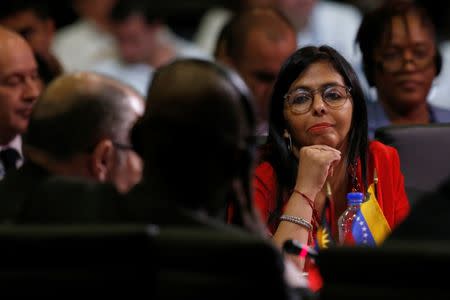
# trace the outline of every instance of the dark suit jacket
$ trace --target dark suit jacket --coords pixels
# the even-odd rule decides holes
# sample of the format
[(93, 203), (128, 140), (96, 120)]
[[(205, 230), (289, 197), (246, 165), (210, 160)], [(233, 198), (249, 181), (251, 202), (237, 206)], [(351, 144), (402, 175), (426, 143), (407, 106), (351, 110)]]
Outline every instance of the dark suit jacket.
[[(156, 192), (154, 188), (144, 180), (144, 181), (134, 187), (124, 198), (124, 202), (122, 215), (127, 222), (144, 223), (150, 222), (162, 226), (200, 227), (215, 228), (219, 230), (233, 230), (233, 226), (226, 224), (225, 217), (221, 218), (212, 218), (206, 215), (201, 214), (192, 209), (181, 206), (179, 199), (172, 199), (167, 195), (163, 195)], [(189, 198), (189, 195), (184, 196)]]
[(111, 184), (102, 184), (81, 178), (67, 177), (54, 175), (29, 161), (20, 169), (9, 173), (0, 183), (0, 223), (23, 224), (117, 224), (156, 224), (164, 226), (182, 225), (192, 227), (205, 226), (220, 229), (229, 228), (225, 224), (207, 217), (198, 216), (191, 210), (183, 208), (163, 195), (155, 195), (150, 187), (144, 183), (138, 185), (127, 195), (120, 195)]
[(112, 185), (95, 183), (82, 178), (75, 178), (52, 175), (38, 166), (28, 161), (21, 169), (9, 173), (0, 183), (0, 223), (7, 223), (49, 224), (56, 223), (60, 224), (91, 223), (118, 223), (121, 218), (121, 205), (120, 196)]

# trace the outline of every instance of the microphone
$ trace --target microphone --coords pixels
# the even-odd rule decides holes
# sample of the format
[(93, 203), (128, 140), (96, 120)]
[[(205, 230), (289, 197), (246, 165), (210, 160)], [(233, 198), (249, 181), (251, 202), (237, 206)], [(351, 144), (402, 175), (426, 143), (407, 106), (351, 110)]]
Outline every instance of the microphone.
[(296, 240), (286, 240), (283, 245), (283, 248), (282, 248), (285, 253), (299, 256), (301, 258), (309, 257), (313, 259), (317, 257), (318, 253), (312, 248), (307, 245), (301, 243)]

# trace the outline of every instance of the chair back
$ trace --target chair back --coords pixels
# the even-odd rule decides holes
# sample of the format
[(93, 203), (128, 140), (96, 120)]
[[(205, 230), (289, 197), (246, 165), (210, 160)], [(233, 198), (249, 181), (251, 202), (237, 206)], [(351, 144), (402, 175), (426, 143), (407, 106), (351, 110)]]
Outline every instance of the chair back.
[(400, 241), (390, 241), (380, 248), (358, 247), (337, 247), (320, 251), (317, 258), (317, 262), (323, 281), (323, 286), (320, 296), (320, 300), (337, 299), (403, 299), (407, 300), (418, 299), (449, 299), (448, 279), (444, 272), (450, 269), (450, 243), (446, 242)]
[(65, 296), (76, 297), (84, 297), (88, 295), (96, 295), (132, 298), (167, 299), (228, 299), (245, 297), (287, 299), (291, 298), (291, 292), (285, 284), (283, 275), (284, 265), (279, 251), (267, 241), (246, 233), (232, 231), (227, 232), (210, 229), (172, 228), (159, 228), (155, 226), (124, 225), (100, 226), (5, 226), (0, 226), (0, 285), (5, 295), (57, 297)]
[(450, 165), (449, 161), (450, 153), (450, 123), (443, 123), (441, 124), (419, 125), (397, 126), (390, 126), (377, 129), (375, 133), (375, 138), (385, 144), (396, 148), (399, 154), (402, 172), (405, 178), (405, 188), (412, 205), (423, 193), (435, 190), (440, 183), (450, 175)]

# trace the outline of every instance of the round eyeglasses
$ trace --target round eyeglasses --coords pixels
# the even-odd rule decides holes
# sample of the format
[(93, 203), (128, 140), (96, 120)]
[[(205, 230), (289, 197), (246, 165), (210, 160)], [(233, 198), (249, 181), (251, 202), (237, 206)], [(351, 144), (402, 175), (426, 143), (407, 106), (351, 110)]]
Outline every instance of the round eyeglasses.
[[(377, 56), (376, 61), (382, 68), (382, 70), (391, 73), (395, 73), (400, 71), (404, 68), (407, 63), (412, 63), (417, 71), (422, 71), (426, 69), (433, 64), (435, 59), (435, 55), (432, 47), (409, 47), (407, 48), (391, 49), (383, 52)], [(407, 52), (410, 55), (406, 55)]]
[(304, 88), (299, 88), (287, 93), (284, 97), (285, 101), (290, 110), (294, 113), (301, 114), (308, 112), (312, 107), (315, 93), (320, 93), (323, 102), (329, 107), (333, 109), (338, 109), (342, 107), (346, 102), (350, 95), (351, 88), (345, 86), (339, 85), (326, 85), (319, 88), (313, 90)]

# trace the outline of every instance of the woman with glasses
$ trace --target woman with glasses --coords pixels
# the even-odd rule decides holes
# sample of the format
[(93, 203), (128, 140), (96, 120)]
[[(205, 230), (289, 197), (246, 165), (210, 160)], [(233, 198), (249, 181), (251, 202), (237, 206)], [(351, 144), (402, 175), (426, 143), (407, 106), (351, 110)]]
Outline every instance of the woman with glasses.
[(255, 171), (254, 185), (255, 201), (277, 244), (281, 246), (287, 239), (295, 239), (302, 243), (313, 244), (317, 237), (316, 233), (320, 224), (328, 224), (329, 231), (327, 239), (330, 243), (338, 240), (337, 219), (347, 207), (346, 194), (353, 191), (366, 193), (369, 185), (376, 183), (375, 192), (379, 205), (390, 228), (395, 226), (408, 214), (409, 206), (403, 184), (403, 176), (400, 171), (398, 154), (395, 149), (377, 142), (368, 142), (366, 104), (360, 84), (354, 71), (346, 60), (332, 48), (327, 46), (317, 47), (310, 46), (299, 49), (286, 61), (279, 74), (275, 84), (271, 101), (269, 134), (262, 161)]
[(378, 101), (368, 103), (369, 137), (373, 138), (375, 129), (392, 124), (424, 124), (442, 122), (450, 122), (450, 111), (432, 106), (426, 101), (435, 78), (441, 70), (442, 60), (436, 44), (435, 29), (431, 20), (425, 10), (415, 5), (413, 1), (403, 0), (397, 1), (388, 1), (378, 9), (365, 15), (358, 32), (356, 40), (362, 52), (364, 71), (370, 86), (375, 87)]

